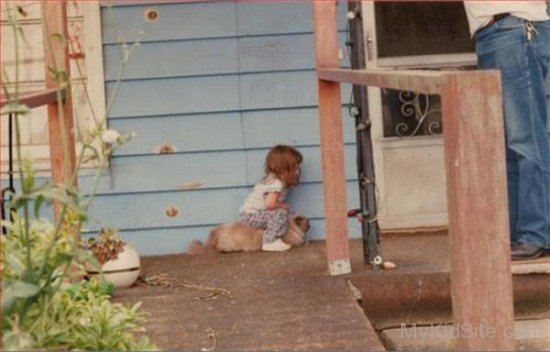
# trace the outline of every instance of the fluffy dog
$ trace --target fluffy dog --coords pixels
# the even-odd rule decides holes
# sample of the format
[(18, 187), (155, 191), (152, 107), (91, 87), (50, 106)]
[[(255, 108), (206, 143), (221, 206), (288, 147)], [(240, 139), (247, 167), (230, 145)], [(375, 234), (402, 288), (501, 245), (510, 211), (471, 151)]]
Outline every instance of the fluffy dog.
[[(201, 254), (221, 252), (257, 251), (261, 250), (263, 242), (263, 229), (254, 228), (240, 223), (231, 223), (218, 226), (211, 231), (208, 240), (203, 244), (198, 241), (194, 241), (189, 245), (188, 254)], [(284, 242), (292, 246), (296, 246), (305, 242), (305, 237), (310, 228), (309, 220), (305, 217), (300, 215), (291, 215), (289, 218), (289, 228), (282, 238)]]

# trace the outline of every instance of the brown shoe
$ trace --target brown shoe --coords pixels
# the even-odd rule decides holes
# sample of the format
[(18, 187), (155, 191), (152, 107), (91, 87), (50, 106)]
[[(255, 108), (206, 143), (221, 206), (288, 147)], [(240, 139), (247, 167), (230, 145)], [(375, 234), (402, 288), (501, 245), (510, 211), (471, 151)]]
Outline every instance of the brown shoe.
[(524, 243), (518, 243), (512, 245), (511, 250), (511, 261), (525, 260), (534, 259), (539, 257), (544, 254), (545, 250), (543, 247), (539, 247), (535, 245)]

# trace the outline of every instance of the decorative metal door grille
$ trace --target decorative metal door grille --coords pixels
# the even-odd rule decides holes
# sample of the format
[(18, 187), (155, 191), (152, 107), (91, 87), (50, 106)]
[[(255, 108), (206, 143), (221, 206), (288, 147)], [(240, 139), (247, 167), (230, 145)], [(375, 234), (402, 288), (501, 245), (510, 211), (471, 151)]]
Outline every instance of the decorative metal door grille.
[(440, 97), (436, 95), (428, 95), (411, 92), (384, 89), (382, 92), (382, 98), (384, 129), (384, 137), (408, 137), (432, 135), (438, 135), (442, 133), (441, 112), (441, 104)]
[[(439, 95), (429, 95), (412, 92), (402, 91), (387, 89), (382, 89), (382, 112), (384, 131), (384, 137), (412, 137), (436, 135), (441, 135), (443, 131), (441, 111), (441, 100)], [(447, 67), (440, 67), (435, 70), (474, 70), (478, 67), (470, 65), (465, 66)]]

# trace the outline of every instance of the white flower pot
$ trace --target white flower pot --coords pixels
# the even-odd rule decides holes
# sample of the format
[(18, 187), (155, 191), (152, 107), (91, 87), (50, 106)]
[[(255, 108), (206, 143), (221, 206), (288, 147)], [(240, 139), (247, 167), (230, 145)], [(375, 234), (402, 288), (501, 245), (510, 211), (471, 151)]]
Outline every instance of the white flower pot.
[[(110, 260), (103, 264), (102, 268), (105, 280), (112, 282), (115, 288), (120, 288), (132, 286), (140, 275), (140, 259), (138, 254), (134, 247), (129, 244), (124, 244), (123, 251), (118, 254), (118, 259)], [(97, 274), (93, 272), (89, 272), (92, 274)]]

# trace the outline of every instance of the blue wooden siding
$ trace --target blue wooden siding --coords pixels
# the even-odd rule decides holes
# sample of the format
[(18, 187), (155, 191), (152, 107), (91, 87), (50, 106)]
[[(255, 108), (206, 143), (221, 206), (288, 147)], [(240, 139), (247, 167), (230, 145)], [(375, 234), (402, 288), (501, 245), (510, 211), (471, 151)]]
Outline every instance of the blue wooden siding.
[[(140, 2), (125, 2), (112, 7), (102, 6), (103, 41), (106, 91), (108, 95), (113, 91), (120, 67), (119, 40), (133, 41), (139, 31), (143, 31), (140, 42), (127, 67), (108, 121), (110, 127), (121, 131), (138, 133), (137, 139), (116, 152), (111, 161), (110, 175), (104, 180), (91, 212), (90, 232), (102, 226), (118, 226), (124, 238), (136, 245), (141, 254), (181, 253), (192, 239), (205, 240), (212, 225), (235, 220), (239, 206), (253, 184), (261, 178), (264, 158), (270, 146), (277, 144), (295, 145), (305, 155), (302, 183), (288, 196), (292, 209), (312, 218), (312, 239), (324, 239), (323, 199), (317, 116), (317, 91), (315, 78), (311, 4), (306, 2), (210, 2), (157, 4)], [(358, 205), (353, 121), (343, 107), (345, 133), (346, 173), (350, 208)], [(339, 6), (341, 22), (340, 35), (341, 47), (345, 49), (345, 3)], [(158, 20), (152, 24), (144, 19), (146, 9), (158, 10)], [(160, 155), (156, 152), (161, 144), (173, 145), (175, 153)], [(165, 210), (168, 206), (179, 209), (178, 217), (166, 217)], [(351, 235), (360, 236), (359, 223), (350, 220)], [(184, 185), (200, 181), (201, 189), (185, 190)], [(350, 86), (342, 88), (342, 100), (348, 102)]]

